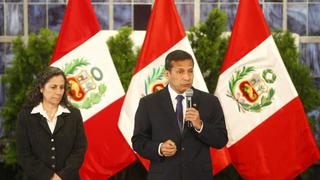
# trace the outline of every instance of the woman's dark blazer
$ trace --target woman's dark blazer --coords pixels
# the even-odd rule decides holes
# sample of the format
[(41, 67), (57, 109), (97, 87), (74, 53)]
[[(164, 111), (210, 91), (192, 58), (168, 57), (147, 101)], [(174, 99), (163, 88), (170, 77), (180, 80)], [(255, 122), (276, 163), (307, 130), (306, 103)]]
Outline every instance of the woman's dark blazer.
[(32, 109), (27, 110), (23, 110), (19, 113), (16, 134), (17, 157), (19, 163), (25, 172), (24, 179), (45, 180), (49, 180), (55, 172), (64, 180), (69, 180), (80, 179), (79, 170), (83, 161), (87, 145), (87, 142), (83, 125), (81, 114), (79, 110), (75, 108), (69, 108), (70, 113), (63, 113), (57, 117), (57, 122), (53, 134), (50, 130), (46, 120), (40, 113), (32, 114), (30, 113)]

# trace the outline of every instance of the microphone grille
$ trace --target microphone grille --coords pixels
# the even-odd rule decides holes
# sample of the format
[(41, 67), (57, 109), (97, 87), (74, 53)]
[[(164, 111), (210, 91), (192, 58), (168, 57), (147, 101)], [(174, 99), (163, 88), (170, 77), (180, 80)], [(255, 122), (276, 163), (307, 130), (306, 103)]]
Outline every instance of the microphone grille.
[(186, 90), (186, 97), (192, 97), (193, 95), (193, 90), (190, 88)]

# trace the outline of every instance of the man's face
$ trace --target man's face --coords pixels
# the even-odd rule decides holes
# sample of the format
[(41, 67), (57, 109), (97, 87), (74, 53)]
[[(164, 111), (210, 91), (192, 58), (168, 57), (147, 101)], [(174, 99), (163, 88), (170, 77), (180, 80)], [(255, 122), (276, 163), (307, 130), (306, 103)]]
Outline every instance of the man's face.
[(185, 59), (187, 60), (177, 61), (173, 61), (172, 63), (172, 67), (170, 71), (166, 70), (165, 73), (166, 78), (167, 78), (170, 85), (176, 92), (180, 94), (185, 92), (187, 89), (191, 88), (193, 81), (194, 74), (193, 71), (193, 61), (190, 59)]

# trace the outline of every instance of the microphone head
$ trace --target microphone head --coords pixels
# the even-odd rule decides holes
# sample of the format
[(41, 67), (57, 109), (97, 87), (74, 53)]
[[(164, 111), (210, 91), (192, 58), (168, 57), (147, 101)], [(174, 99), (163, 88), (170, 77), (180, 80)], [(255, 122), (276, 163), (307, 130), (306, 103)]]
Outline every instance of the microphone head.
[(186, 97), (192, 97), (193, 95), (193, 90), (190, 88), (186, 90)]

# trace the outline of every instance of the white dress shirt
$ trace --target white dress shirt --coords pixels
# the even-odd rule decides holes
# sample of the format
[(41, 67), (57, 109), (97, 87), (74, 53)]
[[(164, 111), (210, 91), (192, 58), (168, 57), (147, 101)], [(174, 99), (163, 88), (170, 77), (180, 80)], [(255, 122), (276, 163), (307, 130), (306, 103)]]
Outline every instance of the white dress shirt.
[(66, 108), (60, 105), (58, 105), (58, 107), (57, 111), (53, 117), (53, 118), (54, 119), (50, 120), (46, 112), (43, 107), (43, 105), (40, 101), (39, 105), (35, 106), (32, 110), (31, 113), (32, 114), (40, 113), (44, 118), (46, 118), (49, 128), (51, 132), (52, 133), (53, 133), (57, 122), (57, 117), (63, 113), (70, 113), (70, 111)]

